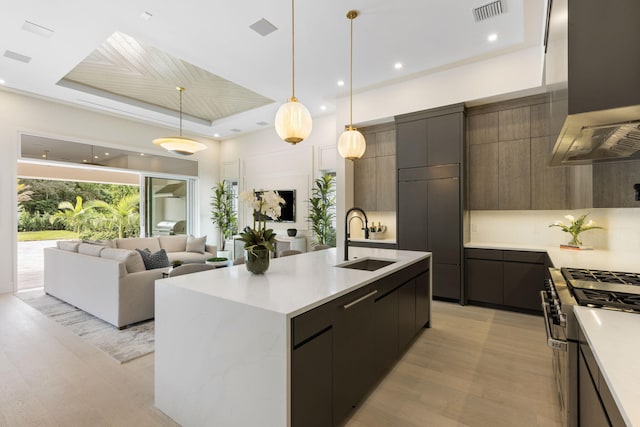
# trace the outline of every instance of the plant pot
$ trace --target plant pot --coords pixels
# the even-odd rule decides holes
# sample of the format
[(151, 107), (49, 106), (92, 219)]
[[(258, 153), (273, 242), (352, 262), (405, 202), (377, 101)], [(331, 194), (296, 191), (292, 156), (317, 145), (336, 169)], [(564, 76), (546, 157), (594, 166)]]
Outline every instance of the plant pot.
[(216, 267), (216, 268), (223, 267), (227, 266), (229, 263), (229, 259), (224, 257), (218, 257), (214, 258), (211, 258), (206, 260), (206, 264), (212, 265)]
[(253, 251), (247, 251), (245, 258), (245, 263), (247, 270), (254, 274), (262, 274), (268, 270), (270, 261), (269, 256), (270, 254), (268, 249), (263, 247), (255, 248), (254, 247)]
[(295, 237), (297, 234), (297, 229), (293, 228), (290, 228), (286, 230), (289, 237)]

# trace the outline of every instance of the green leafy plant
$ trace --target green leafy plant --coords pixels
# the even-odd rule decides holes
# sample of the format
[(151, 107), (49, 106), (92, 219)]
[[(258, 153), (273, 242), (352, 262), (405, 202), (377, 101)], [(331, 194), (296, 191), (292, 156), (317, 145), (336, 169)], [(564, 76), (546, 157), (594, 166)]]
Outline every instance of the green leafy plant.
[(592, 225), (595, 223), (591, 220), (585, 224), (586, 218), (589, 214), (589, 213), (583, 215), (576, 219), (571, 215), (565, 215), (565, 218), (569, 220), (569, 225), (566, 225), (560, 221), (556, 221), (555, 223), (549, 225), (549, 227), (557, 227), (563, 229), (561, 230), (568, 233), (572, 236), (572, 240), (569, 243), (569, 245), (574, 246), (580, 246), (583, 244), (579, 238), (579, 234), (585, 231), (596, 229), (603, 229), (603, 227)]
[(213, 186), (214, 194), (211, 201), (211, 220), (214, 225), (218, 226), (220, 233), (220, 246), (221, 250), (225, 250), (225, 242), (237, 233), (237, 215), (234, 208), (234, 192), (230, 182), (223, 180), (214, 187)]
[(268, 191), (257, 194), (253, 191), (246, 191), (241, 193), (239, 197), (242, 202), (250, 206), (253, 211), (253, 228), (247, 226), (240, 235), (240, 240), (245, 242), (244, 247), (250, 254), (257, 257), (253, 250), (260, 248), (265, 248), (271, 251), (276, 250), (274, 246), (276, 234), (272, 229), (267, 229), (266, 224), (266, 218), (277, 220), (281, 214), (281, 206), (285, 204), (285, 200), (275, 191)]
[(140, 215), (139, 214), (139, 194), (130, 194), (124, 196), (114, 204), (110, 204), (104, 201), (100, 200), (93, 201), (92, 205), (94, 209), (97, 208), (104, 209), (106, 212), (105, 220), (111, 224), (114, 224), (117, 228), (118, 238), (129, 237), (124, 235), (131, 225), (139, 226)]
[(309, 215), (308, 220), (311, 222), (313, 234), (315, 238), (315, 243), (324, 245), (335, 246), (336, 242), (336, 231), (333, 225), (335, 217), (335, 205), (336, 201), (335, 192), (335, 177), (325, 173), (321, 178), (316, 179), (312, 192), (312, 196), (309, 200)]
[(89, 201), (84, 204), (81, 196), (77, 196), (75, 205), (68, 201), (60, 202), (58, 206), (59, 211), (52, 215), (49, 219), (52, 224), (58, 221), (62, 222), (67, 228), (76, 232), (78, 239), (83, 227), (89, 223), (91, 219), (91, 210), (96, 207), (95, 201)]

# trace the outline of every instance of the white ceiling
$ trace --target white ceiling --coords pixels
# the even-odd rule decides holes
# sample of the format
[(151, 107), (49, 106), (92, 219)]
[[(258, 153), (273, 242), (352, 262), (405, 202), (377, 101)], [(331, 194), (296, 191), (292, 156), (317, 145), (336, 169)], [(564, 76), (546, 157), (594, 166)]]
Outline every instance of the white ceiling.
[[(277, 109), (291, 94), (291, 2), (287, 0), (181, 0), (93, 0), (14, 0), (5, 2), (0, 15), (0, 55), (7, 50), (33, 58), (28, 64), (0, 56), (0, 78), (5, 87), (174, 128), (179, 124), (174, 112), (153, 108), (119, 97), (106, 97), (98, 92), (90, 93), (56, 84), (104, 43), (114, 32), (121, 32), (144, 44), (245, 88), (275, 102), (208, 123), (185, 118), (184, 131), (214, 138), (226, 138), (239, 135), (231, 129), (247, 132), (272, 124)], [(349, 21), (345, 16), (349, 9), (359, 10), (360, 15), (354, 22), (354, 92), (456, 65), (542, 44), (547, 0), (503, 0), (504, 14), (476, 23), (471, 10), (490, 2), (481, 0), (356, 0), (350, 2), (297, 0), (295, 6), (296, 78), (295, 94), (314, 116), (333, 113), (337, 97), (344, 96), (348, 89), (349, 65)], [(264, 38), (248, 27), (262, 17), (279, 28)], [(26, 20), (54, 31), (49, 38), (21, 29)], [(496, 42), (489, 42), (486, 37), (493, 32), (499, 36)], [(152, 14), (150, 20), (139, 19), (143, 11)], [(397, 61), (405, 65), (400, 71), (393, 67)], [(338, 87), (337, 80), (345, 80), (348, 86)], [(184, 97), (195, 96), (186, 86)], [(176, 81), (171, 90), (182, 82)], [(177, 105), (166, 105), (175, 110)]]

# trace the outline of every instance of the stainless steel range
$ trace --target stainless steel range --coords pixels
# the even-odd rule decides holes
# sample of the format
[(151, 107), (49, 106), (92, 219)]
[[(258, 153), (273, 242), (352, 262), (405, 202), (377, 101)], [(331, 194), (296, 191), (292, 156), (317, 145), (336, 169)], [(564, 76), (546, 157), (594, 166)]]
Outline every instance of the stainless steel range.
[(549, 268), (551, 279), (546, 281), (545, 290), (541, 292), (542, 306), (545, 319), (548, 346), (553, 350), (553, 367), (556, 379), (560, 402), (563, 412), (565, 424), (571, 427), (578, 426), (578, 335), (579, 327), (572, 308), (577, 305), (640, 313), (640, 274), (573, 268)]

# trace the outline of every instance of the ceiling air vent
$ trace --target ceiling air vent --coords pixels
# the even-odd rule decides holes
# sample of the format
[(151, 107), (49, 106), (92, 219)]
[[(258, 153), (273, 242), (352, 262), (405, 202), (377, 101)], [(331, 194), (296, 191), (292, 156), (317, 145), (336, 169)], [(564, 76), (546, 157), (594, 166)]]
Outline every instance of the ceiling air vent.
[(473, 13), (476, 23), (499, 15), (503, 13), (503, 6), (501, 0), (498, 0), (473, 9)]
[(29, 63), (30, 62), (32, 58), (12, 51), (6, 50), (5, 49), (4, 56), (5, 57), (21, 62), (25, 63)]
[(273, 24), (266, 20), (267, 19), (262, 18), (251, 25), (249, 27), (259, 34), (265, 36), (278, 29)]
[(270, 123), (264, 121), (260, 121), (260, 122), (255, 123), (260, 126), (266, 126)]
[(242, 130), (237, 128), (233, 128), (229, 130), (236, 133), (242, 132)]

